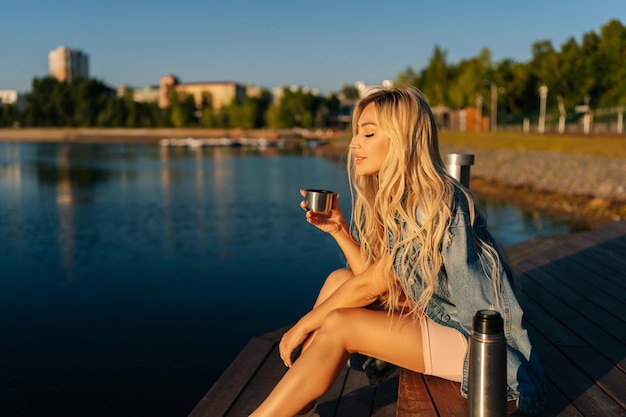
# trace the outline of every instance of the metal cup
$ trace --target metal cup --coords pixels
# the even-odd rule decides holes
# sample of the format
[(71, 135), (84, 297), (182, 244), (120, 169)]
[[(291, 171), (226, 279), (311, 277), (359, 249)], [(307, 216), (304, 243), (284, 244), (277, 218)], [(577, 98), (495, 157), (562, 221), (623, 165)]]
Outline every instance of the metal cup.
[(334, 193), (328, 190), (312, 189), (306, 189), (305, 199), (307, 202), (307, 209), (311, 210), (313, 213), (327, 215), (331, 212), (333, 197)]

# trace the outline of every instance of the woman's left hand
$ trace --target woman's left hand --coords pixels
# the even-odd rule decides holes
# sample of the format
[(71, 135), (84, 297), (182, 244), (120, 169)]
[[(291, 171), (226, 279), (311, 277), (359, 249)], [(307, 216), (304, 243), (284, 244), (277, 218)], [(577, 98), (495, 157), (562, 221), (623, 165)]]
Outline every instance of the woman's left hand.
[(292, 357), (293, 351), (304, 342), (308, 336), (308, 332), (305, 332), (302, 328), (302, 326), (298, 323), (295, 325), (284, 334), (279, 344), (279, 354), (285, 365), (285, 366), (290, 367), (293, 365)]

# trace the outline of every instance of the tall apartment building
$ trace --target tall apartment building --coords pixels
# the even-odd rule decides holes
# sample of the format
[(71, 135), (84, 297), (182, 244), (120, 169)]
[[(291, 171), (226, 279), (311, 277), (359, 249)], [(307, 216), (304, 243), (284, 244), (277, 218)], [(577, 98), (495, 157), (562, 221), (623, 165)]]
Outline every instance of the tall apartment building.
[(58, 81), (71, 83), (73, 79), (80, 76), (81, 77), (89, 78), (89, 59), (88, 55), (80, 50), (59, 46), (58, 48), (49, 52), (49, 71), (50, 75), (58, 80)]

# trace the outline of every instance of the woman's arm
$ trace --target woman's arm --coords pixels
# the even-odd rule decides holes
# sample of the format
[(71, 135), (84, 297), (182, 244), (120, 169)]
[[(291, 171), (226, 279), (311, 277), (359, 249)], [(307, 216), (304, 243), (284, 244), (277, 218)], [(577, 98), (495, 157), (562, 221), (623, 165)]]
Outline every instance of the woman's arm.
[(380, 295), (385, 294), (388, 290), (388, 282), (385, 273), (378, 267), (382, 261), (377, 261), (369, 266), (361, 273), (346, 281), (325, 300), (300, 319), (289, 331), (284, 334), (279, 347), (281, 357), (287, 366), (292, 366), (291, 353), (302, 343), (310, 333), (320, 328), (325, 317), (335, 309), (364, 307), (376, 301)]
[(361, 253), (360, 246), (355, 240), (350, 231), (347, 225), (336, 232), (331, 234), (342, 251), (351, 270), (356, 274), (358, 274), (362, 272), (365, 266), (365, 261)]

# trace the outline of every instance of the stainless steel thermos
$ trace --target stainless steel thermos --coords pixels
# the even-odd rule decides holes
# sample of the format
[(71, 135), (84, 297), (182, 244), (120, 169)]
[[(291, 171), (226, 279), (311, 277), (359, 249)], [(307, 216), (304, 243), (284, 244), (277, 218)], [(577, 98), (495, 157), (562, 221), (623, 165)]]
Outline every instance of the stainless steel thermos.
[(506, 345), (503, 327), (503, 319), (497, 311), (489, 310), (479, 310), (474, 316), (472, 330), (469, 343), (468, 417), (506, 417), (507, 413)]

